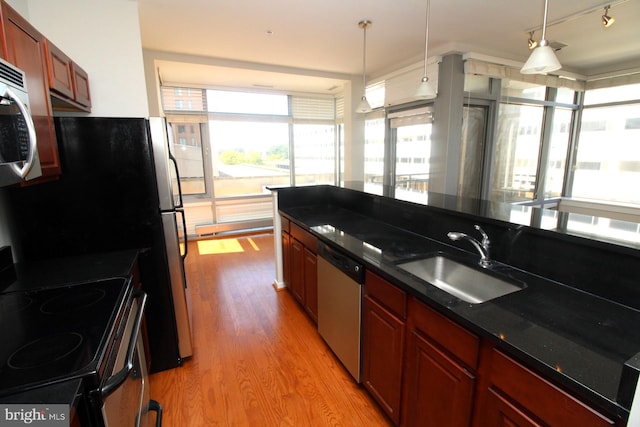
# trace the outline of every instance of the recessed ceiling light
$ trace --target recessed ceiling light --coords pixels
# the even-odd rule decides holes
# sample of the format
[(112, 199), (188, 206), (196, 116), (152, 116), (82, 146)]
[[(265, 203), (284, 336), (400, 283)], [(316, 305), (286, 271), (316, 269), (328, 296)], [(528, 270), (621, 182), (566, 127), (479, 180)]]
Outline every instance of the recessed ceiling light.
[(265, 34), (268, 36), (270, 36), (274, 34), (274, 32), (272, 30), (268, 29), (266, 31), (265, 29)]

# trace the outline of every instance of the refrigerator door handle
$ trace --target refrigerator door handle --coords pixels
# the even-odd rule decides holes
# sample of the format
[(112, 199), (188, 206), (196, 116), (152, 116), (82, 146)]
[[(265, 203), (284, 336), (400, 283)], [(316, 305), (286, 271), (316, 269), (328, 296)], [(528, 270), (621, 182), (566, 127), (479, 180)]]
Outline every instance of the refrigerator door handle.
[(186, 217), (183, 209), (180, 208), (175, 210), (175, 212), (180, 214), (182, 222), (182, 226), (184, 241), (184, 251), (181, 255), (182, 260), (183, 264), (185, 259), (188, 253), (188, 235), (186, 225)]
[[(168, 156), (174, 168), (176, 176), (177, 187), (178, 193), (178, 201), (174, 208), (183, 208), (183, 202), (181, 184), (179, 170), (176, 158), (172, 154), (170, 148), (168, 151)], [(184, 219), (184, 214), (183, 217)], [(186, 231), (185, 234), (186, 236)]]

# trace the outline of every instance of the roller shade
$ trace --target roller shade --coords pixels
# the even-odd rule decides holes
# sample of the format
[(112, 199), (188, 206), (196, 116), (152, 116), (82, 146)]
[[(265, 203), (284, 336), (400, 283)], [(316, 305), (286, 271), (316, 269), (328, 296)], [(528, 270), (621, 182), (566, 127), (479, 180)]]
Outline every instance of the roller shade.
[(504, 65), (491, 63), (474, 59), (466, 59), (464, 63), (464, 70), (465, 74), (469, 74), (478, 75), (495, 78), (515, 80), (538, 85), (557, 88), (567, 88), (576, 91), (585, 91), (585, 82), (555, 76), (534, 74), (530, 75), (521, 74), (518, 69)]
[(427, 124), (433, 122), (433, 107), (424, 107), (415, 109), (391, 113), (388, 116), (390, 120), (390, 124), (391, 128), (395, 128), (419, 124)]

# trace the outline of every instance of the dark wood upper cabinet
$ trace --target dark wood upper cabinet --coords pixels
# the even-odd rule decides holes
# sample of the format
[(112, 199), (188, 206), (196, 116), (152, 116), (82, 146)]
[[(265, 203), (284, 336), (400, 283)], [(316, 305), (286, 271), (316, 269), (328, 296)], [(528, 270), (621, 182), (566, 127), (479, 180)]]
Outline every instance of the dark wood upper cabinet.
[(4, 2), (1, 2), (2, 20), (5, 38), (5, 59), (25, 72), (31, 113), (35, 127), (38, 144), (38, 151), (42, 172), (42, 177), (31, 182), (41, 181), (57, 177), (61, 174), (61, 167), (52, 114), (52, 108), (46, 63), (46, 44), (44, 36), (19, 14)]
[(85, 71), (61, 50), (48, 40), (45, 41), (47, 63), (48, 79), (54, 109), (67, 110), (75, 110), (90, 111), (91, 101), (89, 86), (88, 75)]

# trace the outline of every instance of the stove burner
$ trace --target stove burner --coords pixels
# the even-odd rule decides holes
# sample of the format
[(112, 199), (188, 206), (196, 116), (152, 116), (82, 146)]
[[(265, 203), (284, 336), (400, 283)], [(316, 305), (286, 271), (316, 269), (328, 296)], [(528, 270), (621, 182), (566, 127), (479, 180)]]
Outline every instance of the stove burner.
[(43, 314), (59, 314), (73, 312), (90, 307), (103, 299), (106, 294), (105, 290), (93, 288), (94, 289), (84, 289), (80, 290), (76, 289), (57, 296), (50, 299), (43, 303), (40, 309)]
[(83, 336), (75, 332), (69, 332), (67, 333), (57, 334), (44, 337), (34, 340), (15, 351), (7, 360), (7, 365), (14, 369), (28, 369), (41, 367), (58, 361), (73, 353), (77, 349), (79, 348), (83, 341)]
[(33, 300), (27, 295), (23, 294), (5, 294), (0, 296), (0, 312), (7, 315), (11, 313), (15, 313), (23, 310), (30, 306)]

